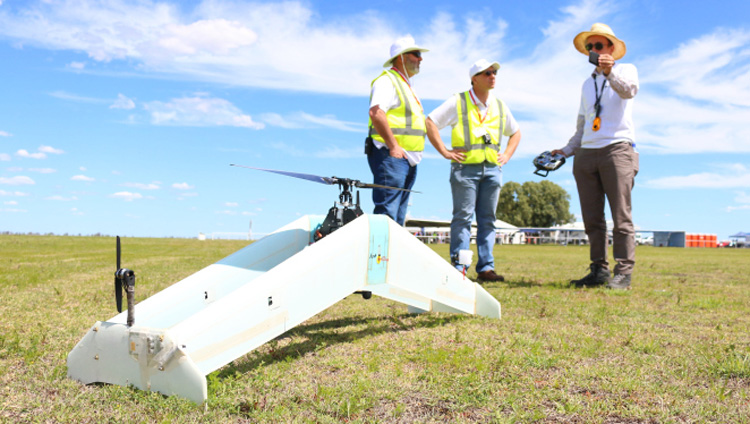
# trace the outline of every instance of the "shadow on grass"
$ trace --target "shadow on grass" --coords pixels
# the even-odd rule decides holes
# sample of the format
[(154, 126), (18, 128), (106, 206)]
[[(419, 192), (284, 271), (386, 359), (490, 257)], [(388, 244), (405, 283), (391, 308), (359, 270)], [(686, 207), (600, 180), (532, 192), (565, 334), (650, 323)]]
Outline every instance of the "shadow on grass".
[[(365, 318), (345, 318), (298, 326), (266, 344), (272, 346), (269, 352), (261, 354), (239, 364), (232, 364), (222, 369), (217, 375), (217, 379), (224, 379), (232, 376), (236, 373), (245, 373), (260, 366), (273, 364), (277, 362), (292, 360), (329, 346), (341, 343), (346, 343), (359, 339), (387, 333), (394, 334), (420, 328), (432, 328), (469, 318), (474, 316), (460, 314), (442, 315), (426, 314), (422, 315), (414, 314), (402, 314)], [(282, 347), (275, 348), (278, 341), (287, 338), (301, 338), (306, 340), (291, 343)], [(353, 329), (349, 331), (339, 331), (341, 328), (366, 325), (363, 329)]]

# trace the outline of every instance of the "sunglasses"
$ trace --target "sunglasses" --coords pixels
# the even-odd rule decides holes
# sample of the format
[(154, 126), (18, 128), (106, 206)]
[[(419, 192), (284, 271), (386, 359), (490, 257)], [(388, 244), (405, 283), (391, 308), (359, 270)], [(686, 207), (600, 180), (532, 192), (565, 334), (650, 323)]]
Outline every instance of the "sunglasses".
[(406, 53), (409, 54), (410, 54), (416, 57), (417, 58), (421, 58), (422, 56), (420, 51), (410, 51)]
[(587, 51), (591, 51), (593, 49), (597, 50), (601, 50), (604, 48), (604, 44), (601, 42), (597, 42), (593, 44), (591, 43), (586, 44), (585, 47)]
[(487, 70), (482, 73), (486, 76), (495, 75), (496, 75), (498, 71), (494, 69), (492, 70)]

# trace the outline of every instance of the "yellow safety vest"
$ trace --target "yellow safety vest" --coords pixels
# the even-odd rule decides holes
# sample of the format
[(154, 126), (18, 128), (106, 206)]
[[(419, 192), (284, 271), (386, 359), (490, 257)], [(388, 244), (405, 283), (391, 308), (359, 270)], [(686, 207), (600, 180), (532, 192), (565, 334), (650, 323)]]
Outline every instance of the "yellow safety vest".
[[(456, 94), (457, 98), (456, 106), (457, 110), (458, 122), (453, 128), (451, 142), (453, 148), (463, 148), (466, 152), (466, 159), (461, 163), (468, 164), (477, 164), (486, 161), (493, 164), (498, 164), (497, 155), (500, 148), (499, 144), (505, 128), (507, 115), (504, 103), (498, 99), (494, 102), (489, 102), (486, 115), (483, 121), (478, 106), (472, 101), (470, 91)], [(481, 136), (475, 136), (475, 128), (484, 127), (485, 133), (490, 135), (490, 143), (486, 144), (485, 139)]]
[[(409, 86), (405, 83), (395, 70), (386, 70), (377, 78), (387, 75), (396, 89), (399, 101), (397, 105), (386, 112), (388, 124), (397, 142), (405, 151), (424, 151), (424, 138), (426, 134), (425, 118), (423, 110)], [(369, 134), (373, 139), (385, 144), (383, 137), (379, 135), (374, 128), (370, 118), (369, 125)], [(375, 81), (372, 81), (371, 88)]]

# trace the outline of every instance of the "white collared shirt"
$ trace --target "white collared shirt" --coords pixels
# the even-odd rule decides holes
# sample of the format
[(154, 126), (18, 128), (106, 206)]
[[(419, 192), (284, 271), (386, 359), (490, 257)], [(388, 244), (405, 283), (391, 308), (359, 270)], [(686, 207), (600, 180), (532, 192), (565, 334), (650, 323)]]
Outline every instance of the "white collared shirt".
[[(616, 63), (608, 76), (595, 71), (583, 84), (576, 132), (566, 146), (562, 149), (566, 156), (573, 155), (576, 148), (598, 149), (615, 143), (624, 142), (635, 144), (635, 133), (632, 115), (633, 99), (639, 88), (637, 69), (634, 65)], [(597, 88), (601, 96), (600, 128), (597, 132), (593, 130), (593, 123), (596, 116), (594, 105), (596, 101), (596, 94)], [(606, 85), (602, 92), (605, 81)]]

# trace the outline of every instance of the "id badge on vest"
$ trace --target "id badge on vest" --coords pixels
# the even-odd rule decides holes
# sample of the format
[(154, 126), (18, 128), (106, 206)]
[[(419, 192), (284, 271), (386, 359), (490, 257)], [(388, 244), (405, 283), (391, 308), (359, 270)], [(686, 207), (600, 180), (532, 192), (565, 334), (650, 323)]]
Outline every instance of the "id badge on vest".
[(491, 144), (491, 136), (483, 126), (473, 128), (472, 132), (474, 137), (483, 140), (484, 144)]

